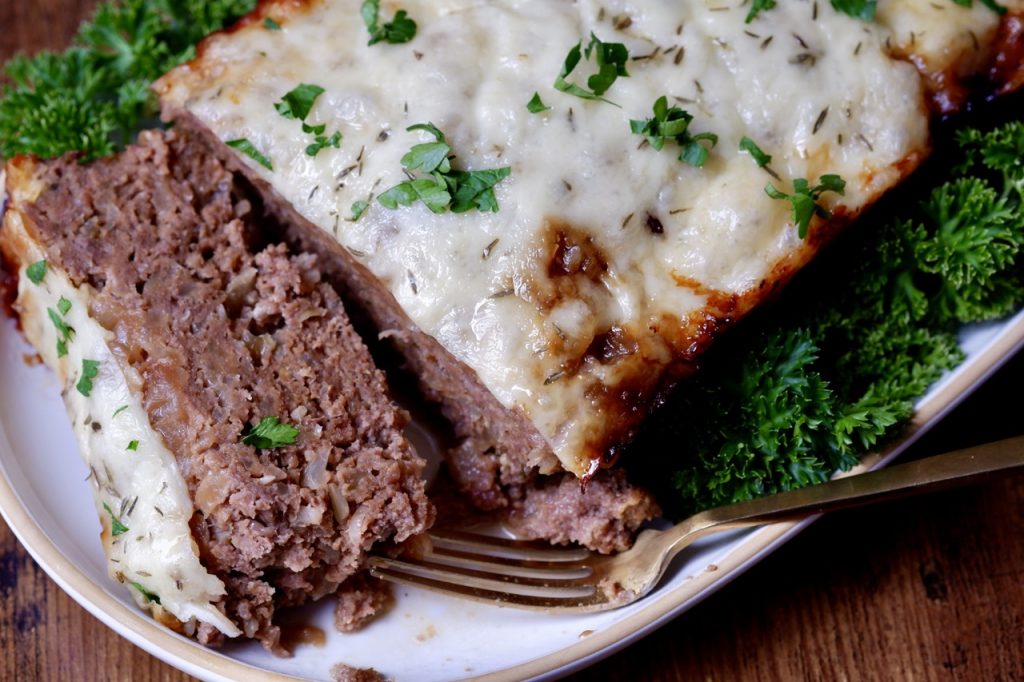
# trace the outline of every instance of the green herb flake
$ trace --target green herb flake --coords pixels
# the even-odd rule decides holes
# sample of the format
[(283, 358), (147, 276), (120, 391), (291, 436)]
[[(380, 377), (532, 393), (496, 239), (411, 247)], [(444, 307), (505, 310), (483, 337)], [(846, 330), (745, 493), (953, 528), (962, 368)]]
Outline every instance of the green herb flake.
[(133, 439), (127, 445), (126, 449), (130, 451), (137, 451), (139, 444), (139, 440)]
[(159, 596), (149, 591), (138, 582), (132, 581), (131, 586), (140, 592), (148, 604), (149, 603), (162, 604)]
[(130, 529), (122, 523), (118, 517), (114, 513), (108, 504), (105, 501), (102, 506), (111, 518), (111, 535), (116, 537), (129, 531)]
[[(1000, 16), (1007, 14), (1007, 7), (1001, 5), (995, 0), (980, 0), (982, 4)], [(952, 0), (956, 4), (968, 8), (973, 6), (973, 0)]]
[(325, 91), (322, 87), (312, 84), (301, 84), (282, 96), (282, 100), (274, 104), (275, 109), (278, 113), (286, 118), (305, 120), (309, 114), (317, 98)]
[(645, 120), (630, 120), (630, 128), (633, 133), (642, 135), (654, 150), (660, 151), (667, 141), (674, 140), (680, 148), (679, 160), (697, 167), (703, 167), (709, 155), (709, 150), (717, 144), (718, 136), (713, 133), (703, 133), (692, 135), (687, 128), (694, 118), (687, 112), (675, 106), (669, 108), (666, 96), (657, 98), (653, 106), (653, 117)]
[(32, 283), (38, 285), (42, 283), (47, 271), (47, 260), (40, 260), (29, 265), (26, 269), (26, 275)]
[(72, 303), (67, 299), (63, 296), (61, 296), (58, 301), (57, 308), (61, 315), (66, 316), (72, 307)]
[(760, 12), (770, 10), (776, 7), (776, 0), (753, 0), (750, 8), (745, 18), (745, 23), (749, 24), (756, 19)]
[[(597, 38), (595, 34), (591, 32), (591, 39), (586, 48), (582, 48), (582, 41), (570, 49), (564, 61), (563, 66), (554, 83), (555, 89), (583, 99), (599, 100), (616, 106), (620, 106), (602, 97), (619, 77), (630, 77), (625, 65), (629, 57), (627, 48), (622, 43), (606, 43)], [(597, 72), (587, 78), (588, 89), (567, 80), (585, 55), (587, 61), (594, 57)]]
[(266, 17), (263, 22), (263, 25), (265, 29), (273, 31), (280, 31), (281, 27), (279, 23), (270, 17)]
[(535, 92), (527, 105), (527, 110), (531, 113), (535, 114), (550, 110), (552, 108), (544, 104), (540, 97), (539, 93)]
[(75, 387), (84, 397), (89, 397), (93, 389), (93, 384), (92, 380), (96, 378), (100, 364), (99, 361), (83, 359), (82, 364), (82, 372), (79, 380)]
[(351, 209), (352, 214), (350, 220), (353, 222), (357, 222), (369, 207), (369, 202), (360, 200), (353, 203)]
[(739, 148), (740, 150), (748, 153), (754, 160), (758, 167), (763, 168), (767, 167), (771, 162), (772, 156), (766, 153), (752, 140), (745, 136), (740, 139)]
[(798, 236), (802, 239), (806, 237), (811, 220), (816, 215), (823, 219), (831, 218), (831, 213), (817, 203), (821, 194), (828, 191), (843, 195), (846, 183), (840, 176), (832, 174), (821, 175), (818, 184), (812, 187), (806, 179), (800, 178), (793, 181), (794, 190), (793, 194), (787, 194), (779, 190), (769, 183), (765, 188), (765, 192), (773, 199), (789, 201), (792, 205), (792, 219), (798, 228)]
[(294, 444), (300, 432), (298, 428), (280, 422), (277, 416), (269, 416), (264, 418), (246, 434), (242, 438), (241, 443), (260, 449), (269, 449)]
[(361, 15), (370, 35), (369, 46), (382, 42), (393, 44), (399, 44), (411, 41), (415, 36), (417, 28), (416, 22), (409, 18), (406, 10), (398, 10), (392, 21), (381, 24), (379, 18), (380, 4), (379, 0), (365, 0), (361, 7)]
[(125, 404), (116, 409), (112, 415), (112, 418), (117, 416), (128, 409), (129, 405)]
[(71, 342), (75, 333), (74, 328), (67, 324), (57, 310), (51, 308), (47, 308), (47, 313), (49, 318), (57, 331), (57, 340), (56, 345), (58, 358), (67, 355), (67, 344)]
[(836, 11), (866, 22), (871, 22), (875, 19), (877, 8), (877, 0), (831, 0), (831, 4)]
[(475, 171), (465, 171), (453, 170), (450, 163), (451, 148), (448, 144), (444, 134), (432, 122), (409, 126), (408, 131), (423, 130), (433, 137), (434, 141), (415, 145), (402, 157), (401, 162), (410, 176), (416, 171), (430, 177), (414, 177), (383, 192), (376, 200), (383, 206), (392, 210), (420, 201), (435, 213), (453, 212), (458, 213), (476, 209), (482, 212), (497, 212), (499, 208), (493, 187), (511, 174), (511, 169), (507, 167)]
[(248, 139), (240, 138), (227, 141), (226, 145), (237, 150), (251, 158), (259, 164), (272, 172), (273, 168), (271, 161), (254, 146)]
[(340, 131), (336, 131), (329, 137), (321, 135), (317, 135), (313, 143), (306, 147), (305, 152), (308, 156), (315, 157), (322, 149), (329, 148), (339, 148), (342, 137)]

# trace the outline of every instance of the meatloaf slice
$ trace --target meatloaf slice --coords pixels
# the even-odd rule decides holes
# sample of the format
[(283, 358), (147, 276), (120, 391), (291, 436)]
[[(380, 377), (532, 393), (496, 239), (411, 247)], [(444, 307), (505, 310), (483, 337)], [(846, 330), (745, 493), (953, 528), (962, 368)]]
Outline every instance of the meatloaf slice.
[[(339, 297), (323, 279), (314, 254), (291, 255), (282, 244), (268, 244), (266, 227), (229, 169), (173, 131), (146, 133), (122, 154), (86, 166), (69, 157), (46, 163), (20, 158), (7, 166), (11, 203), (0, 243), (20, 274), (18, 307), (28, 336), (65, 380), (65, 394), (88, 464), (105, 535), (112, 576), (133, 586), (136, 599), (207, 643), (237, 634), (258, 639), (270, 650), (282, 652), (274, 611), (334, 593), (361, 569), (368, 551), (377, 543), (399, 543), (426, 530), (434, 518), (421, 475), (425, 465), (402, 435), (407, 416), (390, 401), (382, 375), (349, 322)], [(206, 599), (231, 622), (217, 625), (216, 618), (192, 618), (176, 592), (189, 589), (170, 566), (140, 569), (130, 547), (146, 543), (146, 518), (157, 524), (170, 513), (147, 501), (154, 493), (131, 468), (144, 468), (148, 452), (160, 446), (171, 453), (169, 486), (182, 485), (191, 504), (183, 525), (205, 570), (215, 578)], [(98, 403), (118, 381), (128, 387), (130, 410), (150, 433), (115, 448), (94, 439), (121, 429), (122, 408)]]
[(248, 181), (255, 202), (283, 228), (286, 239), (298, 250), (318, 254), (321, 269), (337, 287), (350, 311), (363, 320), (370, 331), (376, 332), (415, 382), (422, 398), (438, 407), (453, 432), (450, 446), (444, 452), (446, 466), (460, 493), (477, 509), (504, 523), (525, 539), (547, 540), (558, 543), (575, 542), (604, 553), (627, 550), (641, 524), (660, 515), (660, 508), (649, 492), (628, 482), (621, 471), (599, 469), (583, 483), (574, 475), (562, 469), (544, 441), (519, 410), (506, 410), (484, 386), (474, 371), (451, 355), (439, 342), (412, 322), (380, 281), (331, 235), (315, 226), (218, 139), (209, 128), (188, 111), (167, 107), (163, 114), (174, 123), (179, 134), (189, 136), (192, 148), (216, 158)]

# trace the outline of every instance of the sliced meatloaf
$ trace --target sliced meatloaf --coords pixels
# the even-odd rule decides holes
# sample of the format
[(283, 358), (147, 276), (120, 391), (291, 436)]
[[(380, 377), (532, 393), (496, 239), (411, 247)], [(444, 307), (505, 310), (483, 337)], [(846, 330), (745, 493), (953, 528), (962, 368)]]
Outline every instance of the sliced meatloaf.
[[(402, 435), (407, 416), (390, 401), (383, 377), (350, 324), (338, 295), (323, 279), (316, 257), (267, 242), (266, 220), (253, 208), (232, 172), (175, 131), (146, 133), (122, 154), (85, 166), (70, 157), (44, 163), (20, 157), (7, 165), (9, 205), (0, 240), (6, 258), (19, 274), (18, 310), (27, 336), (64, 380), (64, 394), (90, 473), (113, 577), (130, 586), (138, 603), (207, 644), (238, 635), (256, 638), (272, 651), (282, 652), (275, 610), (346, 590), (345, 581), (359, 572), (369, 550), (380, 543), (397, 544), (424, 531), (434, 519), (421, 476), (425, 464)], [(360, 596), (368, 590), (360, 580), (353, 586)]]
[[(247, 174), (272, 209), (286, 219), (293, 240), (330, 258), (350, 300), (368, 315), (452, 423), (456, 441), (447, 458), (453, 479), (478, 507), (501, 512), (528, 534), (577, 540), (602, 549), (618, 548), (655, 508), (647, 494), (604, 472), (671, 386), (692, 373), (714, 339), (786, 284), (832, 237), (917, 167), (930, 151), (929, 117), (962, 106), (968, 81), (980, 76), (995, 91), (1019, 86), (1024, 3), (1012, 0), (1005, 15), (982, 3), (887, 2), (870, 22), (832, 3), (781, 3), (769, 9), (690, 2), (442, 2), (409, 0), (401, 5), (417, 25), (408, 42), (392, 44), (370, 39), (358, 0), (261, 0), (253, 14), (200, 44), (195, 59), (171, 71), (156, 84), (166, 118), (205, 134), (217, 154)], [(612, 54), (619, 63), (606, 92), (590, 93), (584, 85)], [(503, 178), (468, 204), (458, 178), (483, 178), (498, 170)], [(421, 151), (445, 149), (429, 170)], [(588, 481), (584, 492), (563, 473)]]

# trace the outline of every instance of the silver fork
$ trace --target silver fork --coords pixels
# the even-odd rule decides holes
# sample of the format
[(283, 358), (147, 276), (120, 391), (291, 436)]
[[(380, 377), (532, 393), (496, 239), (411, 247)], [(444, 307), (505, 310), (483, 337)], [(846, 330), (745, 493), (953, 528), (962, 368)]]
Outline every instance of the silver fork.
[(834, 479), (828, 482), (757, 499), (703, 511), (666, 530), (644, 529), (631, 549), (615, 556), (599, 555), (580, 547), (553, 547), (542, 543), (512, 540), (452, 530), (431, 530), (432, 547), (419, 557), (370, 557), (370, 573), (381, 579), (435, 590), (452, 596), (529, 609), (568, 611), (599, 611), (617, 608), (643, 597), (657, 585), (674, 557), (698, 538), (721, 531), (803, 518), (815, 514), (962, 485), (1000, 473), (1024, 467), (1024, 435), (863, 474)]

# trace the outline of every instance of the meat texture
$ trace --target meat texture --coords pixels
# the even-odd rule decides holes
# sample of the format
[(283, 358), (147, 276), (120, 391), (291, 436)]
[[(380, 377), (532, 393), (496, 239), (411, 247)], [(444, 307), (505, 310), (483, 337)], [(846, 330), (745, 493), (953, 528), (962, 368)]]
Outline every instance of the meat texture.
[[(267, 244), (265, 226), (230, 170), (176, 132), (141, 134), (139, 143), (117, 156), (85, 167), (69, 157), (44, 166), (45, 189), (27, 212), (52, 262), (66, 271), (75, 285), (94, 289), (91, 315), (112, 334), (112, 351), (142, 377), (138, 390), (152, 424), (174, 454), (196, 507), (191, 525), (204, 565), (228, 585), (224, 611), (245, 633), (282, 654), (274, 611), (331, 594), (361, 567), (368, 551), (378, 542), (399, 543), (424, 531), (434, 517), (421, 477), (424, 464), (402, 436), (407, 416), (388, 399), (384, 378), (350, 324), (337, 294), (324, 280), (314, 254), (291, 255), (281, 244)], [(260, 449), (242, 442), (242, 435), (270, 415), (299, 429), (296, 443)], [(214, 644), (221, 636), (211, 626), (200, 627), (199, 640)], [(372, 600), (349, 620), (372, 614)]]

